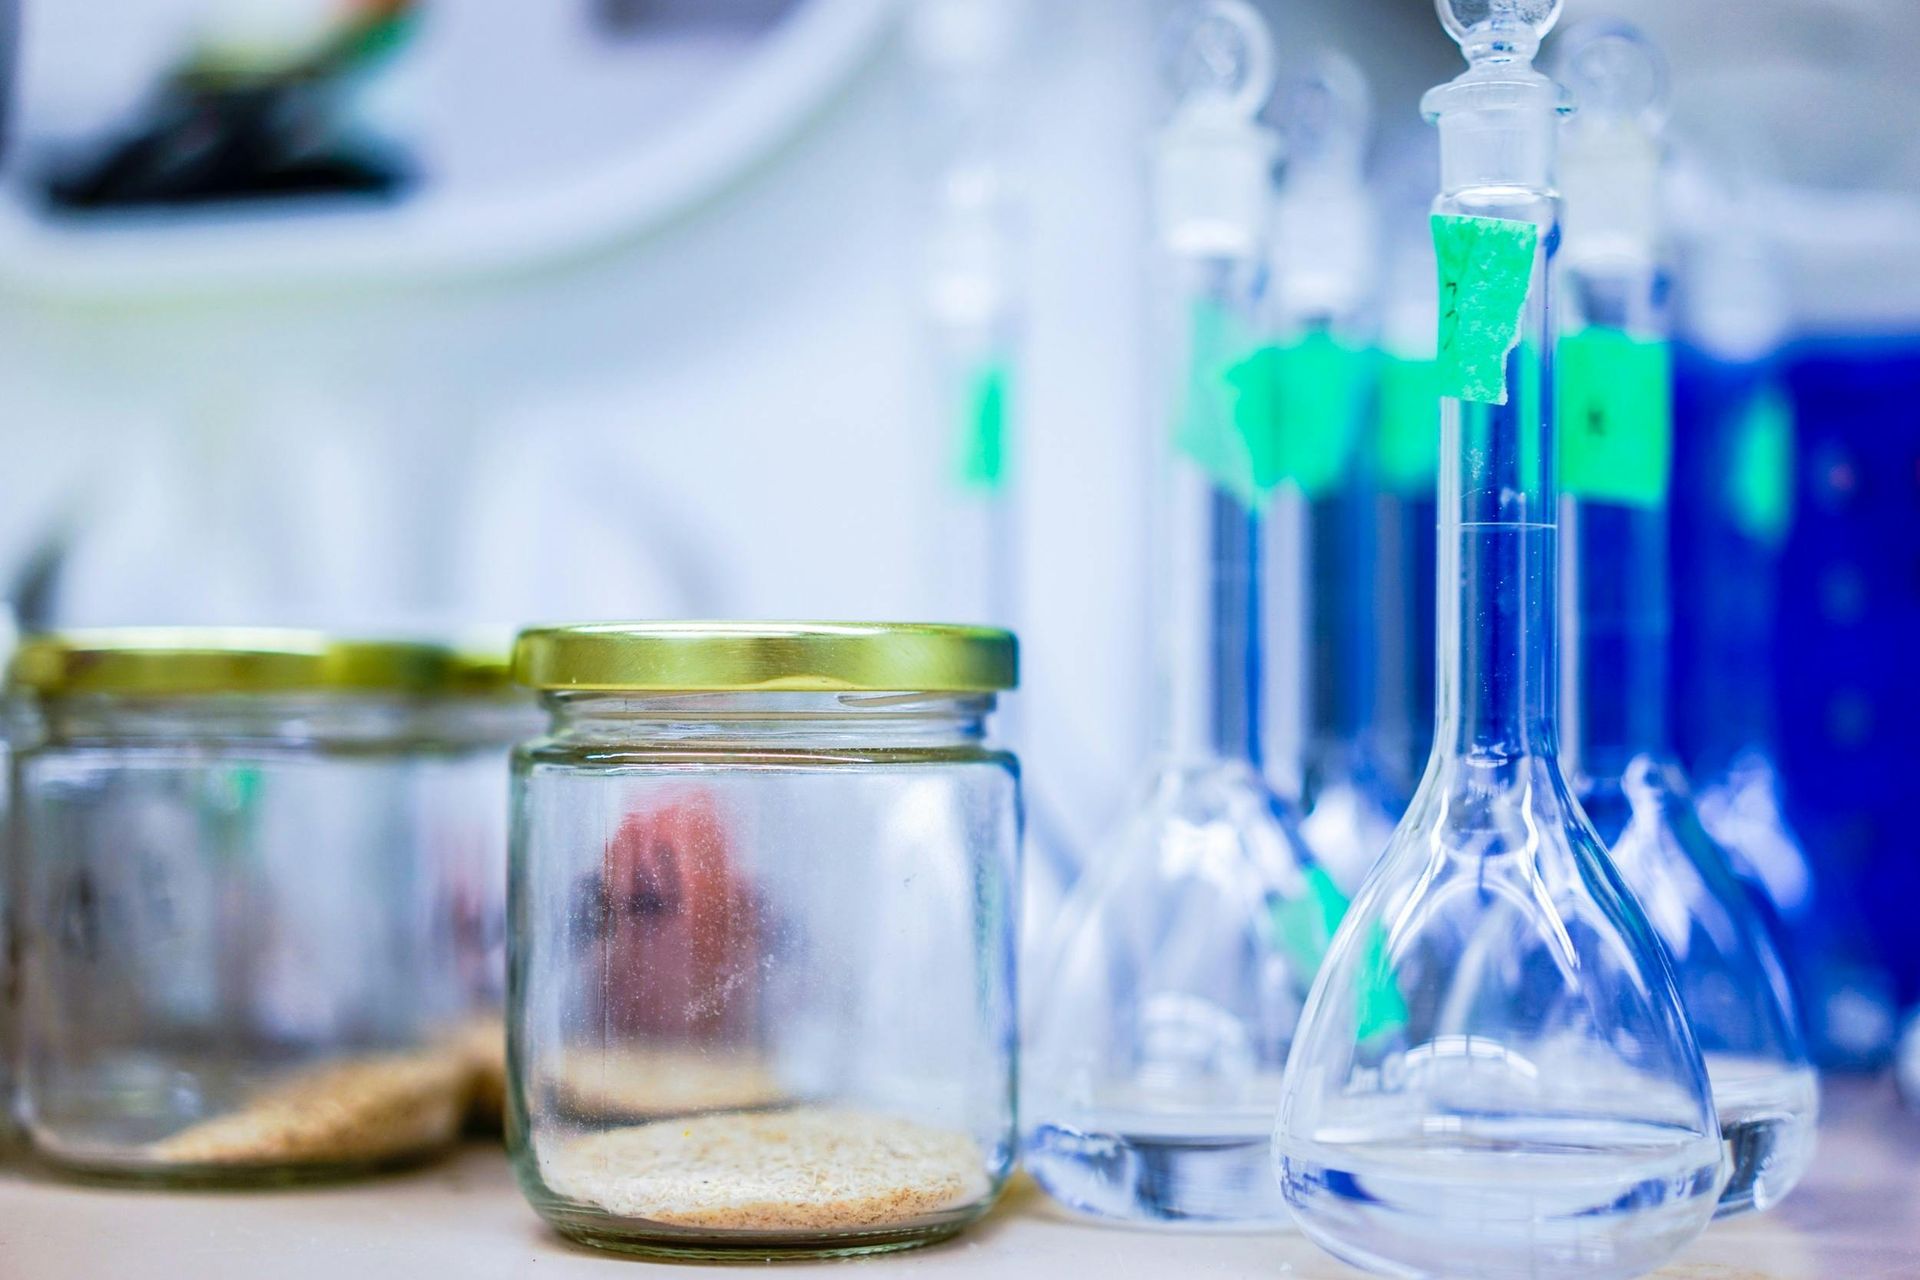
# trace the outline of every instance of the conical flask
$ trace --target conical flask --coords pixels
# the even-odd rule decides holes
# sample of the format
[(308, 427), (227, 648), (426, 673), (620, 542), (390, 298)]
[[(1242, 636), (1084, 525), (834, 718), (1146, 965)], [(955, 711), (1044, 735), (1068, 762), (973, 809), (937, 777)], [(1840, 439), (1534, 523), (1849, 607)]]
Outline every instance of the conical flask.
[(1731, 1166), (1720, 1213), (1767, 1207), (1795, 1185), (1811, 1159), (1819, 1094), (1774, 938), (1724, 851), (1704, 829), (1669, 739), (1666, 658), (1671, 639), (1667, 528), (1671, 455), (1670, 321), (1661, 252), (1659, 129), (1664, 111), (1666, 70), (1657, 50), (1630, 26), (1600, 22), (1577, 27), (1559, 40), (1558, 65), (1579, 109), (1562, 138), (1561, 183), (1569, 210), (1560, 260), (1561, 310), (1556, 383), (1566, 642), (1563, 648), (1569, 775), (1581, 804), (1672, 957), (1682, 999), (1706, 1062)]
[(1267, 1160), (1267, 1137), (1296, 1020), (1318, 961), (1346, 902), (1300, 845), (1290, 811), (1264, 784), (1257, 759), (1259, 557), (1261, 516), (1274, 484), (1260, 445), (1256, 311), (1275, 139), (1254, 118), (1271, 87), (1271, 51), (1262, 19), (1239, 0), (1216, 0), (1182, 9), (1169, 41), (1179, 106), (1156, 142), (1153, 173), (1164, 304), (1168, 422), (1155, 423), (1163, 459), (1158, 620), (1165, 703), (1164, 743), (1122, 820), (1091, 854), (1036, 987), (1021, 1081), (1024, 1163), (1041, 1186), (1065, 1207), (1093, 1217), (1166, 1226), (1280, 1228), (1289, 1222)]
[(1570, 794), (1557, 759), (1555, 448), (1547, 376), (1549, 264), (1559, 232), (1551, 176), (1560, 90), (1530, 66), (1558, 0), (1441, 0), (1441, 16), (1467, 55), (1469, 70), (1422, 104), (1441, 129), (1441, 193), (1432, 216), (1441, 289), (1438, 369), (1442, 398), (1437, 733), (1433, 756), (1411, 808), (1341, 924), (1297, 1030), (1273, 1146), (1283, 1191), (1305, 1234), (1350, 1263), (1391, 1276), (1489, 1279), (1627, 1277), (1657, 1267), (1710, 1221), (1724, 1176), (1724, 1158), (1704, 1064), (1683, 1012), (1666, 953)]

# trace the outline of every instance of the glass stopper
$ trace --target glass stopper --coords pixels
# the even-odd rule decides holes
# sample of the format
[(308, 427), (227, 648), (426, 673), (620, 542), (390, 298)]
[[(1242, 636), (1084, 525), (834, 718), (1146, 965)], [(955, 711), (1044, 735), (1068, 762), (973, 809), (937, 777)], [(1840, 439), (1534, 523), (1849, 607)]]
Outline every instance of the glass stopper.
[(1356, 170), (1361, 166), (1371, 126), (1372, 97), (1365, 75), (1353, 60), (1333, 49), (1319, 50), (1305, 74), (1290, 83), (1283, 94), (1283, 125), (1290, 164), (1320, 169)]
[(1556, 76), (1570, 91), (1582, 116), (1589, 121), (1630, 121), (1655, 130), (1664, 123), (1667, 108), (1669, 72), (1663, 53), (1638, 30), (1623, 23), (1603, 22), (1577, 25), (1557, 40)]
[(1230, 112), (1248, 120), (1257, 115), (1272, 93), (1276, 76), (1273, 40), (1259, 12), (1243, 0), (1211, 0), (1181, 8), (1168, 23), (1162, 42), (1162, 79), (1180, 108)]
[(1506, 52), (1530, 59), (1540, 42), (1558, 20), (1562, 0), (1435, 0), (1436, 10), (1446, 31), (1459, 44), (1470, 62), (1479, 61), (1481, 57)]

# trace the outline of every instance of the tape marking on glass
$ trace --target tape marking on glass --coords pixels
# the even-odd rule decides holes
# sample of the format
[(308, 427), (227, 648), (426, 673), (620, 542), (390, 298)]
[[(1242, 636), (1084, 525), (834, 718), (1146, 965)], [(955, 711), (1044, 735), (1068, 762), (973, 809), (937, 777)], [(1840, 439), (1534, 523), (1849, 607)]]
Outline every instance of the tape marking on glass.
[(1189, 319), (1189, 360), (1174, 442), (1179, 452), (1203, 470), (1216, 485), (1235, 496), (1251, 510), (1262, 506), (1274, 482), (1257, 468), (1255, 460), (1271, 420), (1273, 393), (1269, 368), (1258, 358), (1258, 349), (1246, 324), (1220, 305), (1205, 299), (1194, 302)]
[(1506, 358), (1517, 343), (1539, 242), (1539, 228), (1531, 222), (1473, 216), (1434, 214), (1431, 221), (1437, 263), (1440, 307), (1436, 365), (1440, 394), (1478, 403), (1503, 404), (1507, 403)]
[(1667, 342), (1639, 339), (1617, 328), (1592, 326), (1561, 338), (1557, 348), (1556, 414), (1559, 481), (1562, 491), (1582, 499), (1654, 507), (1666, 501), (1671, 473), (1671, 356)]
[(962, 407), (962, 445), (959, 463), (960, 479), (965, 487), (993, 492), (1005, 484), (1007, 468), (1007, 425), (1010, 373), (1004, 362), (993, 360), (979, 365), (969, 377)]
[(1370, 353), (1345, 345), (1330, 333), (1314, 332), (1285, 343), (1263, 348), (1254, 358), (1268, 366), (1264, 381), (1272, 402), (1264, 432), (1250, 431), (1256, 478), (1269, 488), (1289, 480), (1310, 498), (1335, 488), (1347, 472), (1359, 431), (1370, 369)]
[(1793, 521), (1795, 434), (1793, 408), (1790, 399), (1778, 385), (1768, 385), (1754, 396), (1738, 422), (1730, 447), (1727, 487), (1728, 512), (1733, 525), (1762, 545), (1776, 548), (1784, 543)]
[(1375, 427), (1374, 448), (1376, 473), (1381, 487), (1389, 492), (1407, 494), (1432, 489), (1437, 476), (1439, 440), (1438, 385), (1435, 361), (1382, 353), (1380, 365), (1378, 411)]

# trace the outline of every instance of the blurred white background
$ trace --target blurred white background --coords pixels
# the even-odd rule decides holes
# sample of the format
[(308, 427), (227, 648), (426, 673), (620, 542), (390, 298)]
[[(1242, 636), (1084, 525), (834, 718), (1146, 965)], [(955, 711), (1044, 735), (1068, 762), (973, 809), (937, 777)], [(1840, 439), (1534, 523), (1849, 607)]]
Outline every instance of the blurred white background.
[[(645, 616), (942, 617), (953, 605), (940, 544), (956, 532), (926, 335), (921, 100), (899, 30), (907, 0), (568, 0), (424, 4), (413, 40), (361, 104), (370, 124), (406, 139), (423, 177), (415, 196), (386, 207), (319, 204), (49, 218), (34, 193), (48, 158), (125, 120), (195, 35), (273, 44), (326, 19), (330, 0), (26, 0), (19, 18), (0, 238), (1, 568), (40, 592), (52, 623), (293, 622), (378, 630)], [(1151, 40), (1159, 0), (1030, 0), (1017, 68), (1010, 173), (1023, 223), (1015, 284), (1025, 315), (1015, 416), (1030, 758), (1078, 836), (1097, 828), (1150, 736), (1142, 319), (1144, 138), (1158, 107)], [(1668, 46), (1676, 69), (1676, 136), (1738, 155), (1766, 225), (1787, 249), (1801, 322), (1827, 331), (1920, 330), (1919, 6), (1908, 0), (1569, 0), (1567, 20), (1605, 13), (1637, 19)], [(1459, 66), (1425, 0), (1297, 0), (1267, 4), (1289, 57), (1335, 43), (1374, 77), (1384, 153), (1424, 146), (1417, 94)]]

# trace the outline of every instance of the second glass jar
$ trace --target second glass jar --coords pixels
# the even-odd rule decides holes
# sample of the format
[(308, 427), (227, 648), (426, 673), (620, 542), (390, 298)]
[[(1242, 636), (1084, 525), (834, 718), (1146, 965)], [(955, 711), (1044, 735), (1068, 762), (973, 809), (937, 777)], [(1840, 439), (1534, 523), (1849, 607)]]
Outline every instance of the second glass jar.
[(433, 921), (449, 895), (422, 851), (416, 809), (422, 708), (452, 677), (451, 653), (436, 645), (338, 640), (305, 632), (160, 629), (74, 633), (29, 639), (13, 659), (12, 682), (32, 697), (40, 727), (14, 756), (13, 920), (17, 927), (16, 1107), (32, 1152), (70, 1175), (149, 1182), (257, 1184), (364, 1171), (427, 1157), (452, 1143), (468, 1105), (469, 1065), (453, 1040), (451, 955)]
[(519, 1179), (535, 1208), (564, 1234), (598, 1247), (687, 1257), (857, 1253), (905, 1247), (952, 1234), (987, 1210), (1013, 1162), (1014, 914), (1019, 818), (1016, 764), (984, 738), (995, 693), (1014, 684), (1014, 641), (1005, 632), (934, 626), (651, 624), (551, 629), (520, 637), (515, 675), (546, 694), (552, 730), (516, 753), (510, 894), (509, 1142)]

